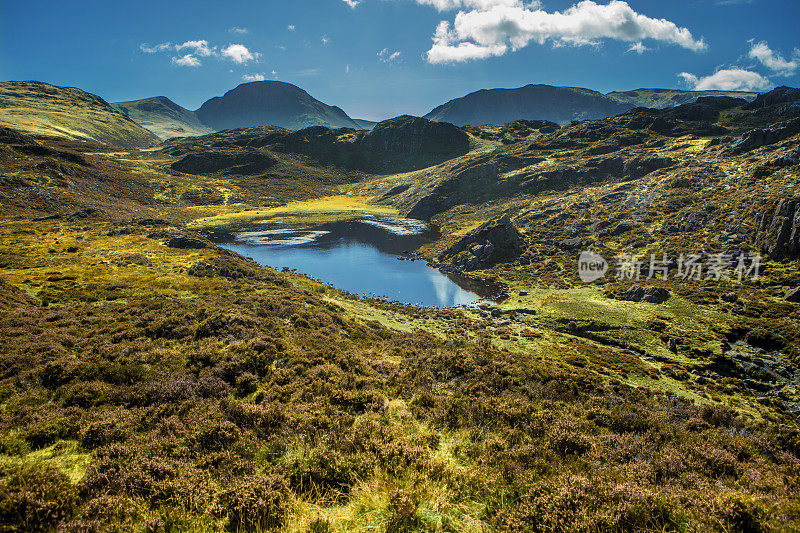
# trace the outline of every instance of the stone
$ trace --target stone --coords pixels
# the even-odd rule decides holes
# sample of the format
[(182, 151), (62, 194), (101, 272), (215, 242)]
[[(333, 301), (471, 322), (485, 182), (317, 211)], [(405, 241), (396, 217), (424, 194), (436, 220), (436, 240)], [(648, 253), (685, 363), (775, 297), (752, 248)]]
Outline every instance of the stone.
[(795, 287), (786, 292), (784, 299), (789, 302), (793, 302), (795, 303), (800, 302), (800, 287)]
[(578, 237), (573, 238), (562, 239), (559, 243), (559, 247), (563, 250), (568, 251), (572, 251), (580, 249), (583, 245), (583, 240)]
[(636, 285), (631, 287), (619, 296), (619, 299), (627, 301), (650, 303), (660, 304), (668, 300), (671, 296), (668, 290), (658, 287), (645, 287)]

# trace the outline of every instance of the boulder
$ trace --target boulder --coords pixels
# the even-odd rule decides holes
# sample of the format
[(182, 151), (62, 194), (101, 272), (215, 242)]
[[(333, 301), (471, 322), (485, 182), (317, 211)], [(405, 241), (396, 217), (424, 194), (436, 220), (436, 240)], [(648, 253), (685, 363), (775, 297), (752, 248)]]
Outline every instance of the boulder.
[(646, 287), (636, 285), (632, 286), (619, 296), (620, 300), (639, 302), (660, 304), (668, 300), (671, 296), (668, 290), (658, 287)]
[(789, 302), (793, 302), (795, 303), (800, 302), (800, 287), (795, 287), (786, 292), (784, 299)]
[(485, 223), (474, 232), (463, 238), (440, 255), (439, 261), (450, 261), (459, 270), (468, 271), (482, 269), (497, 263), (513, 259), (523, 251), (525, 244), (524, 239), (511, 219), (506, 215), (498, 219)]

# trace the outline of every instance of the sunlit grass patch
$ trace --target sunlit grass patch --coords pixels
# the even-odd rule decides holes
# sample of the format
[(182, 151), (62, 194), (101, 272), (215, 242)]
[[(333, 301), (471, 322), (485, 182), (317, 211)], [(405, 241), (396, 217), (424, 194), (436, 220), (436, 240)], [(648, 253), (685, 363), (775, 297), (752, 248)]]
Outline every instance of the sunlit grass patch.
[(85, 476), (87, 468), (91, 460), (91, 454), (83, 452), (76, 441), (59, 441), (47, 447), (18, 455), (12, 455), (0, 454), (0, 463), (37, 463), (41, 465), (57, 469), (67, 475), (72, 483), (77, 483)]
[(265, 221), (291, 223), (297, 222), (312, 223), (320, 223), (351, 219), (367, 215), (390, 216), (397, 216), (398, 212), (396, 208), (368, 203), (368, 198), (359, 196), (338, 195), (303, 201), (292, 202), (279, 207), (260, 209), (249, 209), (240, 207), (221, 208), (219, 214), (199, 218), (190, 223), (190, 227), (214, 227), (261, 222)]

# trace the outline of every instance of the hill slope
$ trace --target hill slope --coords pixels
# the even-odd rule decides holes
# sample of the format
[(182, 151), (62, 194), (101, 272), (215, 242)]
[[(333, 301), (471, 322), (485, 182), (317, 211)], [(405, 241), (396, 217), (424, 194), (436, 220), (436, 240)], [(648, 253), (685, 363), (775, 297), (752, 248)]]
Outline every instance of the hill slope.
[(753, 100), (759, 93), (732, 91), (685, 91), (666, 89), (637, 89), (631, 91), (607, 93), (607, 96), (624, 103), (628, 103), (637, 107), (645, 107), (659, 109), (678, 106), (695, 102), (698, 98), (712, 96), (725, 96)]
[(113, 107), (135, 122), (164, 140), (175, 137), (197, 136), (212, 133), (212, 129), (202, 124), (194, 113), (180, 106), (163, 96), (159, 96), (140, 100), (112, 103)]
[(88, 140), (116, 146), (127, 147), (151, 146), (159, 143), (160, 139), (122, 114), (100, 97), (75, 88), (59, 87), (36, 81), (10, 82), (0, 83), (0, 125), (35, 135), (53, 136), (77, 140)]
[(460, 126), (473, 125), (502, 124), (522, 119), (533, 120), (547, 120), (564, 124), (574, 120), (596, 120), (618, 115), (636, 107), (652, 107), (661, 109), (693, 102), (701, 96), (732, 96), (750, 99), (756, 97), (755, 93), (720, 92), (715, 91), (699, 92), (653, 89), (641, 89), (625, 92), (604, 94), (589, 89), (570, 87), (557, 87), (546, 85), (528, 85), (520, 88), (481, 90), (450, 101), (436, 108), (424, 117), (430, 120), (449, 122)]
[(307, 92), (292, 84), (274, 81), (259, 81), (240, 85), (223, 96), (213, 98), (204, 103), (195, 113), (201, 122), (217, 130), (263, 126), (276, 126), (294, 130), (312, 126), (323, 126), (331, 128), (346, 128), (361, 129), (344, 111), (337, 107), (327, 105), (311, 97)]
[(371, 131), (333, 130), (318, 126), (295, 131), (269, 127), (230, 130), (198, 138), (176, 140), (165, 144), (164, 152), (184, 158), (173, 164), (173, 169), (181, 172), (201, 174), (212, 172), (256, 174), (265, 173), (275, 165), (274, 153), (293, 154), (310, 158), (314, 164), (371, 173), (386, 174), (421, 169), (466, 154), (470, 146), (469, 136), (462, 130), (450, 124), (433, 122), (418, 117), (403, 116), (378, 123)]

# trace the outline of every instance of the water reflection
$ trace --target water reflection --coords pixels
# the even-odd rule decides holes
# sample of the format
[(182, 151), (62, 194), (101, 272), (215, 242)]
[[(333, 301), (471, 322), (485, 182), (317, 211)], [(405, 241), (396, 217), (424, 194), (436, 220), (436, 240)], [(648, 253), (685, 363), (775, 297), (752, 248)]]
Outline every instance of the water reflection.
[(330, 223), (309, 227), (291, 227), (274, 225), (248, 228), (237, 233), (223, 247), (254, 259), (258, 263), (279, 269), (287, 267), (352, 293), (365, 296), (382, 297), (405, 303), (427, 306), (451, 306), (475, 304), (489, 295), (489, 287), (484, 291), (472, 281), (468, 289), (422, 261), (397, 260), (402, 254), (436, 238), (437, 234), (420, 221), (401, 219), (371, 217), (363, 220)]

